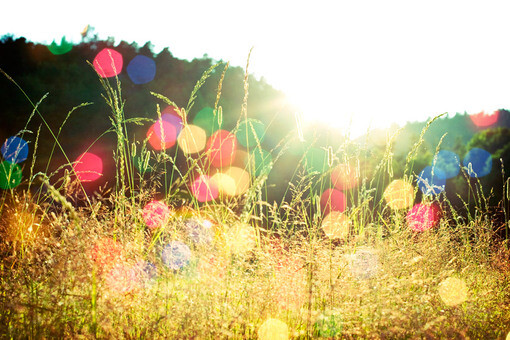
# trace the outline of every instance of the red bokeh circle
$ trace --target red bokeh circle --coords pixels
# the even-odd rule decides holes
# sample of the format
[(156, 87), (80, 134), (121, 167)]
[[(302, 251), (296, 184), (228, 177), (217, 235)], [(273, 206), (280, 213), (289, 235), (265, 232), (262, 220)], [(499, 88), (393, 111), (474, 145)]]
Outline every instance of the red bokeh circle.
[(335, 189), (328, 189), (323, 192), (320, 200), (322, 212), (325, 215), (329, 214), (332, 211), (337, 211), (342, 212), (346, 210), (347, 206), (347, 200), (346, 196), (342, 191)]
[(94, 68), (99, 75), (104, 78), (114, 77), (121, 73), (123, 65), (123, 59), (122, 55), (118, 52), (112, 49), (108, 48), (103, 48), (96, 56), (93, 62)]
[(441, 209), (437, 203), (421, 203), (414, 205), (412, 209), (407, 213), (406, 220), (409, 226), (413, 231), (420, 232), (433, 228), (438, 225), (440, 219), (442, 215)]
[(78, 179), (83, 182), (89, 182), (94, 181), (100, 178), (103, 174), (103, 163), (102, 159), (98, 156), (92, 153), (87, 152), (80, 155), (76, 160), (73, 167)]
[(223, 167), (231, 165), (234, 159), (235, 154), (237, 149), (237, 140), (235, 135), (225, 130), (218, 130), (210, 137), (207, 143), (207, 156), (212, 165), (216, 167)]

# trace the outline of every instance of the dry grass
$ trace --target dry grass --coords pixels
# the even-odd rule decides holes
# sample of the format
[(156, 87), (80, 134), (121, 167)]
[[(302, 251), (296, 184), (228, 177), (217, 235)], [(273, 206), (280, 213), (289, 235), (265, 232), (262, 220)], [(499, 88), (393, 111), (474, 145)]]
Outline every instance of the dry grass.
[[(24, 256), (14, 252), (3, 258), (1, 289), (2, 293), (1, 332), (6, 337), (56, 337), (159, 338), (256, 338), (258, 328), (269, 316), (287, 323), (291, 337), (312, 337), (326, 334), (349, 338), (505, 338), (510, 322), (510, 276), (503, 264), (508, 264), (508, 253), (502, 245), (487, 258), (484, 244), (465, 247), (460, 236), (448, 224), (414, 237), (403, 231), (390, 237), (363, 244), (353, 241), (335, 245), (325, 238), (312, 240), (298, 236), (285, 240), (269, 235), (261, 236), (254, 249), (240, 254), (228, 253), (224, 235), (233, 225), (217, 225), (212, 243), (206, 246), (189, 242), (193, 254), (188, 266), (176, 271), (168, 269), (161, 263), (161, 247), (170, 240), (185, 240), (186, 229), (182, 217), (175, 217), (168, 222), (156, 241), (140, 222), (129, 222), (120, 230), (113, 226), (114, 212), (102, 215), (101, 220), (87, 218), (87, 211), (82, 211), (82, 225), (70, 225), (58, 218), (48, 219), (46, 223), (46, 236), (39, 235), (36, 242), (26, 237)], [(440, 283), (448, 277), (456, 277), (464, 281), (468, 289), (467, 301), (454, 306), (447, 306), (439, 294)], [(133, 276), (129, 270), (140, 261), (148, 261), (154, 264), (158, 274), (154, 278)], [(353, 254), (375, 254), (375, 262), (353, 260)], [(25, 220), (12, 221), (11, 228), (26, 229)], [(331, 324), (320, 320), (332, 316), (335, 321)]]
[[(293, 200), (278, 206), (260, 200), (263, 178), (242, 198), (201, 205), (190, 201), (183, 208), (171, 189), (166, 201), (174, 213), (160, 228), (149, 229), (143, 220), (142, 209), (155, 191), (157, 183), (141, 183), (140, 188), (133, 188), (135, 175), (126, 156), (130, 144), (125, 140), (120, 93), (105, 84), (115, 120), (114, 126), (119, 135), (116, 160), (120, 166), (117, 187), (111, 195), (89, 197), (82, 208), (75, 208), (66, 200), (78, 197), (69, 188), (80, 191), (80, 185), (66, 182), (60, 187), (49, 186), (45, 195), (33, 197), (23, 192), (3, 192), (1, 217), (0, 336), (4, 338), (176, 338), (237, 339), (264, 338), (265, 326), (276, 338), (277, 330), (269, 327), (284, 327), (280, 335), (295, 338), (323, 337), (377, 339), (504, 339), (510, 331), (510, 255), (508, 243), (497, 238), (490, 223), (479, 218), (460, 225), (444, 218), (436, 228), (420, 233), (413, 233), (407, 228), (402, 212), (385, 212), (373, 220), (369, 207), (376, 209), (385, 203), (371, 202), (375, 192), (364, 184), (360, 189), (359, 202), (348, 210), (355, 221), (346, 240), (330, 240), (320, 228), (321, 216), (307, 214), (314, 209), (313, 175), (292, 188)], [(174, 269), (165, 264), (165, 246), (176, 240), (188, 246), (191, 256), (182, 268)], [(200, 237), (190, 232), (190, 223), (200, 223), (207, 219), (212, 226), (199, 229)], [(266, 224), (273, 227), (269, 230), (258, 227), (263, 204), (268, 207)], [(448, 290), (447, 282), (464, 283)], [(283, 321), (284, 325), (274, 320), (261, 327), (269, 318)], [(388, 160), (383, 158), (379, 171), (384, 168)], [(199, 166), (196, 161), (189, 159), (190, 165)]]

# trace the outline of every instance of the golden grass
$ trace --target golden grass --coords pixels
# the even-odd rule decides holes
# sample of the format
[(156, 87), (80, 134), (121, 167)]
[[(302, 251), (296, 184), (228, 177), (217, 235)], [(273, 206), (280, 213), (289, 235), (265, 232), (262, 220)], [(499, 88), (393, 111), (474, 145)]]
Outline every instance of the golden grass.
[[(372, 213), (385, 204), (373, 201), (375, 191), (366, 184), (390, 175), (391, 146), (375, 171), (356, 168), (356, 175), (361, 181), (357, 203), (347, 211), (351, 222), (340, 240), (330, 240), (321, 228), (322, 217), (313, 192), (313, 176), (303, 176), (301, 182), (291, 187), (292, 201), (279, 204), (260, 200), (265, 178), (256, 178), (243, 197), (199, 205), (195, 200), (182, 207), (182, 199), (174, 195), (176, 190), (186, 191), (187, 172), (171, 187), (165, 201), (174, 211), (160, 228), (148, 228), (143, 218), (142, 209), (156, 190), (158, 183), (141, 183), (139, 188), (134, 188), (135, 169), (128, 159), (130, 144), (126, 141), (120, 86), (115, 89), (104, 82), (114, 118), (113, 126), (118, 135), (116, 188), (111, 195), (88, 197), (85, 207), (74, 209), (65, 196), (76, 198), (69, 188), (80, 191), (80, 185), (65, 183), (60, 187), (51, 186), (45, 195), (36, 197), (13, 191), (4, 193), (1, 215), (0, 338), (84, 338), (211, 339), (224, 338), (247, 339), (295, 338), (432, 339), (503, 339), (510, 331), (510, 253), (507, 242), (497, 238), (489, 221), (478, 218), (462, 224), (443, 218), (437, 227), (420, 233), (411, 232), (400, 210)], [(174, 270), (165, 263), (169, 245), (188, 249), (190, 256)], [(188, 107), (193, 105), (193, 96), (206, 79), (210, 68), (197, 84)], [(242, 111), (246, 117), (247, 80)], [(412, 166), (412, 156), (419, 147), (414, 146), (406, 165)], [(198, 161), (188, 159), (190, 166), (199, 167)], [(374, 174), (372, 179), (363, 178), (367, 173)], [(260, 228), (261, 221), (272, 228)]]

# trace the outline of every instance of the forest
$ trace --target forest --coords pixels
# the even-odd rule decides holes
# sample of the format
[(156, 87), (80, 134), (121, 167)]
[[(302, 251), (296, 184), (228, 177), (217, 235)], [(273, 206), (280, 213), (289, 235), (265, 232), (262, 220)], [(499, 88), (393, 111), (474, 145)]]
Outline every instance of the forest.
[(248, 56), (246, 69), (204, 56), (187, 61), (173, 57), (170, 46), (155, 54), (151, 42), (142, 45), (84, 34), (81, 42), (54, 41), (46, 45), (5, 34), (0, 40), (0, 269), (0, 338), (223, 339), (338, 339), (510, 339), (510, 231), (507, 215), (509, 211), (510, 111), (445, 113), (420, 122), (402, 122), (385, 129), (370, 129), (362, 137), (342, 133), (322, 123), (303, 123), (298, 106), (264, 80), (250, 75)]
[[(178, 107), (185, 107), (196, 82), (205, 70), (220, 62), (204, 56), (190, 61), (174, 58), (168, 47), (155, 54), (149, 41), (143, 46), (123, 41), (115, 45), (114, 38), (100, 42), (96, 36), (85, 37), (75, 46), (65, 41), (47, 46), (7, 35), (0, 40), (0, 67), (6, 75), (0, 78), (0, 139), (4, 140), (24, 130), (29, 131), (28, 141), (35, 142), (35, 132), (39, 131), (35, 171), (53, 172), (68, 163), (60, 150), (53, 151), (55, 142), (50, 130), (56, 131), (60, 128), (59, 140), (70, 160), (74, 160), (93, 144), (92, 150), (105, 159), (104, 176), (92, 185), (91, 191), (112, 182), (113, 165), (110, 161), (115, 138), (113, 131), (107, 132), (111, 126), (107, 104), (103, 98), (101, 85), (91, 63), (98, 52), (105, 48), (113, 48), (121, 54), (126, 63), (138, 56), (145, 56), (154, 61), (154, 74), (149, 81), (135, 82), (126, 71), (118, 75), (125, 103), (124, 111), (127, 119), (138, 117), (146, 118), (145, 126), (133, 124), (127, 134), (140, 142), (146, 137), (148, 121), (157, 119), (157, 105), (164, 107), (150, 92), (161, 94), (172, 100)], [(313, 144), (315, 149), (330, 148), (337, 151), (349, 138), (322, 123), (301, 127), (304, 138), (298, 138), (295, 114), (299, 110), (298, 105), (289, 103), (284, 93), (276, 90), (262, 78), (257, 79), (249, 74), (248, 117), (262, 122), (266, 133), (261, 147), (280, 155), (268, 177), (267, 202), (279, 202), (285, 195), (288, 183), (296, 179), (296, 166)], [(496, 206), (502, 202), (503, 183), (509, 177), (502, 166), (510, 157), (510, 112), (503, 107), (496, 113), (451, 113), (443, 115), (428, 127), (414, 161), (413, 173), (416, 178), (426, 166), (430, 165), (439, 150), (455, 152), (461, 162), (464, 155), (473, 148), (480, 148), (489, 152), (492, 159), (492, 169), (488, 175), (479, 178), (491, 205)], [(403, 176), (407, 156), (428, 122), (404, 122), (389, 129), (367, 131), (366, 135), (349, 141), (351, 146), (346, 152), (349, 156), (362, 155), (364, 171), (369, 175), (378, 164), (373, 163), (384, 155), (388, 141), (392, 143), (391, 167), (395, 178)], [(243, 84), (245, 70), (240, 67), (230, 67), (224, 75), (221, 97), (218, 104), (222, 107), (222, 129), (230, 130), (236, 127), (241, 113), (244, 93)], [(215, 69), (196, 95), (193, 106), (188, 114), (191, 119), (213, 109), (217, 99), (217, 88), (224, 65)], [(445, 193), (457, 209), (464, 209), (470, 200), (469, 182), (461, 176), (447, 179)], [(45, 120), (44, 124), (36, 115), (29, 121), (33, 106), (44, 96), (38, 108)], [(488, 123), (476, 121), (477, 116), (483, 119), (484, 115), (497, 118)], [(8, 77), (14, 79), (20, 88), (15, 87)], [(48, 162), (50, 153), (54, 157)]]

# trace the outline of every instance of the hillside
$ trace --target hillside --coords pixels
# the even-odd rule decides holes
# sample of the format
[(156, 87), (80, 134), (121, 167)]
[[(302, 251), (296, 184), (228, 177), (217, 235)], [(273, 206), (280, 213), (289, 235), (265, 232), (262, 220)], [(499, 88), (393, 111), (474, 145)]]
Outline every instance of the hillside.
[[(174, 58), (168, 47), (157, 54), (153, 53), (150, 42), (141, 47), (123, 41), (117, 44), (112, 41), (85, 40), (76, 45), (54, 44), (47, 46), (30, 42), (25, 39), (6, 36), (0, 40), (0, 68), (18, 84), (19, 89), (5, 76), (0, 77), (0, 141), (23, 130), (31, 131), (25, 135), (32, 149), (37, 141), (37, 154), (34, 171), (53, 172), (74, 160), (92, 145), (90, 150), (104, 158), (104, 176), (92, 186), (92, 190), (113, 182), (113, 161), (111, 156), (115, 143), (115, 134), (107, 131), (112, 127), (110, 111), (103, 97), (104, 90), (91, 63), (99, 52), (106, 48), (113, 48), (123, 56), (124, 70), (118, 75), (126, 119), (139, 118), (155, 121), (158, 116), (157, 107), (164, 111), (166, 104), (153, 96), (151, 92), (162, 94), (183, 108), (187, 107), (193, 88), (204, 72), (218, 62), (205, 56), (188, 61)], [(274, 89), (264, 80), (248, 76), (249, 96), (247, 104), (247, 117), (260, 120), (266, 133), (261, 146), (277, 160), (268, 178), (267, 200), (271, 202), (289, 198), (288, 185), (299, 177), (300, 169), (295, 167), (312, 148), (330, 148), (344, 153), (347, 158), (357, 154), (364, 157), (364, 173), (369, 181), (377, 162), (384, 154), (389, 137), (399, 130), (393, 141), (392, 158), (393, 175), (397, 178), (404, 175), (407, 155), (417, 141), (427, 122), (409, 122), (399, 129), (375, 130), (352, 142), (352, 149), (343, 150), (346, 139), (335, 130), (321, 124), (300, 127), (303, 131), (304, 141), (300, 141), (294, 116), (295, 109), (287, 101), (284, 94)], [(486, 131), (497, 128), (510, 128), (510, 112), (501, 108), (497, 122), (486, 126), (477, 126), (467, 113), (443, 116), (432, 123), (426, 131), (409, 175), (418, 176), (421, 170), (432, 162), (440, 141), (440, 150), (454, 151), (462, 161), (469, 147), (486, 143), (478, 137)], [(222, 82), (221, 97), (217, 104), (222, 107), (222, 128), (229, 131), (235, 128), (242, 113), (244, 92), (243, 83), (245, 75), (241, 67), (229, 67)], [(193, 106), (189, 108), (188, 120), (192, 121), (204, 112), (212, 112), (217, 100), (218, 85), (226, 63), (222, 63), (213, 70), (196, 95)], [(488, 191), (493, 190), (496, 202), (502, 197), (501, 163), (497, 155), (504, 155), (503, 161), (509, 162), (501, 148), (492, 150), (494, 168), (489, 177), (482, 179)], [(140, 83), (129, 72), (129, 65), (139, 55), (154, 61), (155, 70), (152, 80)], [(446, 186), (448, 198), (462, 207), (462, 200), (468, 200), (469, 193), (465, 181), (451, 178)], [(146, 137), (149, 125), (147, 121), (141, 125), (130, 124), (126, 134), (140, 145)], [(174, 146), (178, 164), (182, 170), (185, 164), (181, 153)], [(386, 178), (380, 185), (380, 194), (391, 179)], [(39, 101), (38, 112), (30, 118), (35, 103)], [(503, 129), (503, 144), (510, 139)], [(61, 148), (56, 144), (52, 134), (57, 135)], [(88, 103), (74, 110), (81, 103)]]

